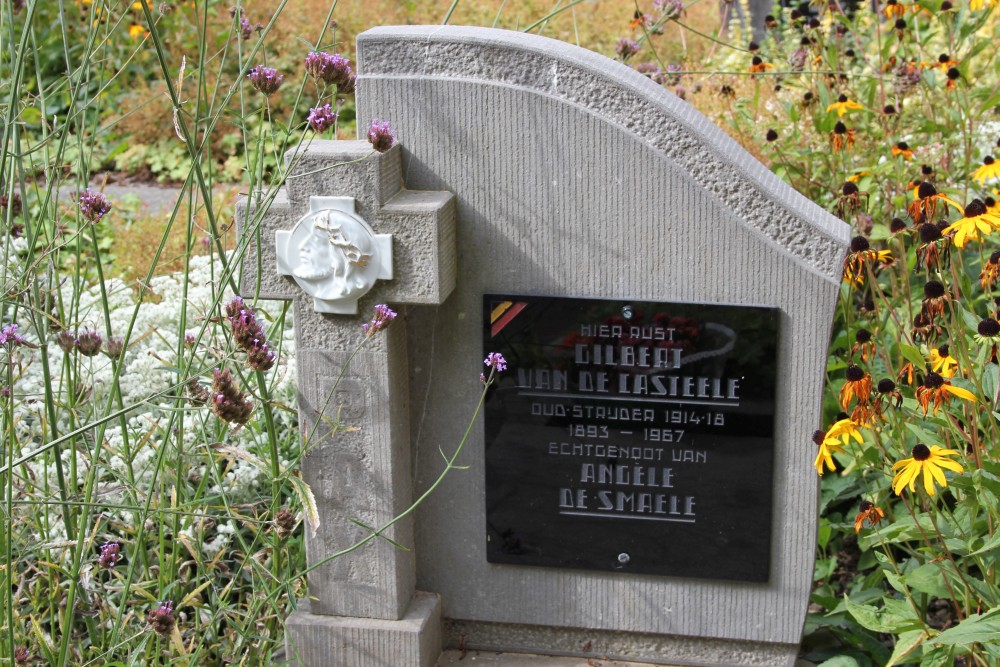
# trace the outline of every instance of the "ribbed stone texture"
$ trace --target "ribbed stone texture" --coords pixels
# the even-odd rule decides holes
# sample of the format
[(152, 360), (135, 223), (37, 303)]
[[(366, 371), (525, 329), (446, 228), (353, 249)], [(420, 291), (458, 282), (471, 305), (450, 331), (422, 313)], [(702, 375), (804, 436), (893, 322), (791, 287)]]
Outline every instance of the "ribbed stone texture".
[(457, 203), (457, 275), (455, 291), (441, 307), (412, 306), (407, 313), (411, 434), (415, 450), (415, 491), (421, 492), (441, 471), (440, 447), (447, 453), (459, 442), (480, 392), (482, 296), (485, 292), (778, 306), (781, 310), (780, 356), (776, 419), (771, 573), (768, 584), (754, 584), (498, 565), (486, 563), (482, 426), (474, 428), (461, 462), (471, 469), (453, 473), (416, 514), (416, 588), (442, 594), (444, 615), (462, 628), (466, 646), (563, 652), (590, 630), (606, 639), (610, 656), (666, 663), (677, 650), (679, 663), (760, 665), (790, 664), (799, 643), (811, 584), (817, 508), (817, 486), (810, 435), (819, 425), (827, 342), (849, 235), (848, 227), (800, 196), (690, 106), (630, 69), (594, 53), (537, 36), (493, 30), (437, 26), (376, 28), (359, 36), (358, 127), (365, 128), (373, 118), (391, 121), (402, 146), (400, 168), (408, 189), (454, 192)]

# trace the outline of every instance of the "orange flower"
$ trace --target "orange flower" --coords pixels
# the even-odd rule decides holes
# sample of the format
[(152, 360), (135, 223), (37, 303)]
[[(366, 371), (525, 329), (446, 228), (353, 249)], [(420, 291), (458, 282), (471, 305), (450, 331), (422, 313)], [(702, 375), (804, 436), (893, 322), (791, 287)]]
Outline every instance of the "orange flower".
[(995, 286), (1000, 275), (1000, 251), (994, 251), (983, 266), (982, 270), (979, 276), (980, 283), (984, 291), (988, 290)]
[(959, 204), (942, 193), (939, 193), (931, 183), (925, 181), (917, 184), (914, 188), (914, 200), (908, 207), (908, 213), (917, 225), (928, 219), (933, 219), (937, 210), (938, 201), (943, 201), (961, 212), (962, 208)]
[(833, 131), (830, 136), (831, 143), (832, 147), (835, 152), (848, 149), (853, 146), (856, 140), (856, 135), (854, 129), (848, 129), (842, 122), (838, 121), (835, 126)]
[(749, 72), (754, 73), (761, 73), (773, 68), (773, 65), (765, 62), (763, 60), (760, 56), (753, 56)]
[(942, 405), (947, 405), (953, 396), (972, 402), (976, 402), (976, 397), (969, 391), (953, 385), (939, 374), (931, 371), (926, 377), (923, 384), (916, 391), (916, 398), (925, 415), (933, 403), (933, 410), (935, 414)]
[(855, 336), (855, 343), (852, 347), (851, 352), (852, 356), (857, 354), (862, 361), (866, 361), (875, 354), (875, 345), (872, 339), (871, 332), (863, 328), (856, 331)]
[(887, 19), (890, 19), (894, 17), (903, 17), (910, 9), (910, 7), (902, 4), (895, 0), (887, 0), (887, 3), (884, 12)]
[(841, 407), (846, 411), (851, 403), (856, 399), (861, 405), (866, 405), (871, 402), (872, 380), (871, 376), (856, 364), (850, 364), (845, 371), (846, 381), (842, 387), (839, 394)]
[(901, 156), (908, 160), (913, 160), (913, 150), (909, 148), (908, 144), (904, 141), (899, 141), (891, 150), (891, 154), (894, 156)]
[(861, 511), (856, 515), (855, 522), (855, 527), (856, 533), (859, 533), (863, 523), (867, 521), (871, 528), (876, 527), (881, 520), (885, 517), (885, 512), (866, 499), (860, 503), (859, 510)]

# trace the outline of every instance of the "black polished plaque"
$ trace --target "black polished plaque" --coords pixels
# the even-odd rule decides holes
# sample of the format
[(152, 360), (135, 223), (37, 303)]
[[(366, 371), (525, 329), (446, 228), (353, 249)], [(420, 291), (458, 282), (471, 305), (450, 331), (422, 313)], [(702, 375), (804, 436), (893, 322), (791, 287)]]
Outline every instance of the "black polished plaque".
[(777, 308), (502, 295), (484, 296), (484, 353), (502, 352), (510, 367), (489, 391), (485, 409), (487, 553), (489, 562), (757, 582), (769, 580), (774, 421), (779, 312)]

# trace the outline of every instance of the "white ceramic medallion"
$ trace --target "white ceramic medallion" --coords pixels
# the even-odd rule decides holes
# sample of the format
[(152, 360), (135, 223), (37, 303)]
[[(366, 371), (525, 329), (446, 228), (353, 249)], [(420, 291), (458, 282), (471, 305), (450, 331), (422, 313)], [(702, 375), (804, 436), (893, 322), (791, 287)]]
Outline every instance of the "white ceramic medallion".
[(276, 251), (278, 273), (289, 276), (312, 298), (316, 312), (339, 314), (357, 314), (357, 301), (372, 288), (376, 280), (392, 278), (392, 242), (390, 234), (376, 234), (364, 219), (356, 214), (355, 199), (351, 197), (327, 197), (311, 196), (309, 200), (309, 212), (300, 219), (291, 230), (276, 230)]

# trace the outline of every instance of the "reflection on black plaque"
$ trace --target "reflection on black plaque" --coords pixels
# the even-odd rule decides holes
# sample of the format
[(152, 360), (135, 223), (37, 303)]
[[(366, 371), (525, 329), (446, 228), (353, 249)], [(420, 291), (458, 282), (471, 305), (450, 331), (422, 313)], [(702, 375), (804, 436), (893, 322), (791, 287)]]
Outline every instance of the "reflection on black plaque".
[(485, 410), (487, 551), (489, 562), (760, 582), (768, 581), (772, 500), (773, 441), (779, 312), (776, 308), (496, 295), (484, 296), (484, 353), (501, 351), (509, 365), (488, 396)]

